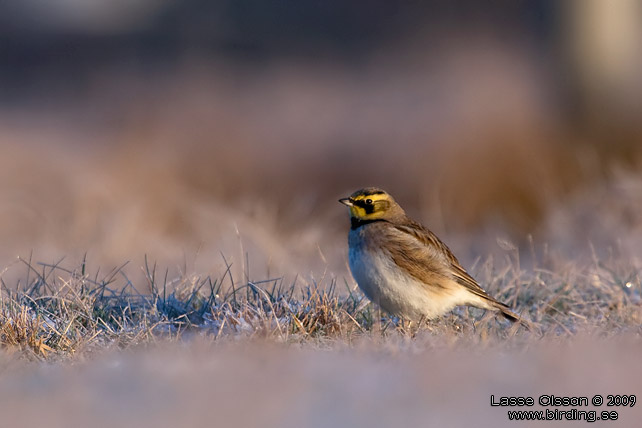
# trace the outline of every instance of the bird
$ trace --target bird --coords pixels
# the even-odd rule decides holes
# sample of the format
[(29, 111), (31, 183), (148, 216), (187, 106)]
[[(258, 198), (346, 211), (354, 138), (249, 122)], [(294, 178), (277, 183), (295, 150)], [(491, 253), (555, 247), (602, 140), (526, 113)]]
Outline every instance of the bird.
[(407, 216), (404, 210), (389, 193), (377, 187), (368, 187), (356, 191), (346, 198), (339, 199), (339, 202), (349, 207), (350, 219), (350, 229), (348, 237), (350, 270), (359, 287), (368, 299), (390, 314), (411, 321), (438, 318), (457, 306), (466, 305), (493, 311), (513, 322), (519, 322), (528, 328), (528, 322), (515, 313), (505, 304), (490, 296), (462, 266), (450, 249), (432, 232)]

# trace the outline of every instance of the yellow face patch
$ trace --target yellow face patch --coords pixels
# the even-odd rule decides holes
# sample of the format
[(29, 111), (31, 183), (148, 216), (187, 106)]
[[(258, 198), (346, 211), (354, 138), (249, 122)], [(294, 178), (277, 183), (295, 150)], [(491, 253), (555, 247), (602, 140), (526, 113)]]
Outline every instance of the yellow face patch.
[(360, 220), (372, 220), (380, 218), (384, 216), (390, 207), (390, 198), (388, 194), (382, 191), (377, 190), (375, 191), (360, 191), (356, 192), (348, 198), (343, 199), (339, 201), (350, 207), (350, 216)]

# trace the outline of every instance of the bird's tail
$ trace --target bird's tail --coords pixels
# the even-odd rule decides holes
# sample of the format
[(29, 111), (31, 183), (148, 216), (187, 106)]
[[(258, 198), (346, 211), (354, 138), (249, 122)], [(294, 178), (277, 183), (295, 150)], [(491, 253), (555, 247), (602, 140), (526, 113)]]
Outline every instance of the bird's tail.
[(533, 329), (531, 323), (517, 314), (510, 310), (508, 306), (498, 301), (493, 301), (493, 308), (500, 314), (505, 318), (512, 322), (518, 322), (528, 330), (530, 331)]

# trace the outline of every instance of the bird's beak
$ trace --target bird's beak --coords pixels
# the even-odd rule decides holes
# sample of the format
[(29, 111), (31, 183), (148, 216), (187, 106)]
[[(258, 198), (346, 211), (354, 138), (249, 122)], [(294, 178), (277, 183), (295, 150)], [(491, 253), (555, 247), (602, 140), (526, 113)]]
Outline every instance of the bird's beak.
[(339, 199), (339, 202), (349, 207), (352, 207), (353, 205), (349, 198), (341, 198), (343, 199)]

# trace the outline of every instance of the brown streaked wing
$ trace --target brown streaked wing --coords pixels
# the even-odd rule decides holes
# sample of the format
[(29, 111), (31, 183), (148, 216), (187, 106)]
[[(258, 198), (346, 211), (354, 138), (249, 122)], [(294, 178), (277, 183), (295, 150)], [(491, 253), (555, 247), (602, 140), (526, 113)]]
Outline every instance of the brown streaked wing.
[[(434, 263), (438, 260), (441, 262), (438, 268), (441, 276), (452, 277), (460, 284), (468, 289), (474, 294), (486, 299), (499, 303), (485, 292), (480, 286), (475, 279), (466, 272), (450, 249), (433, 233), (418, 223), (410, 219), (408, 219), (402, 224), (394, 224), (395, 229), (418, 240), (426, 248), (420, 252), (424, 253), (420, 258), (411, 256), (414, 260), (413, 265), (426, 263), (426, 258), (425, 253), (440, 253), (442, 255), (433, 257), (434, 262), (430, 263), (430, 267), (435, 267)], [(418, 279), (423, 281), (423, 279), (414, 275)], [(444, 262), (447, 265), (443, 266)]]
[(447, 265), (444, 261), (443, 256), (433, 247), (426, 246), (418, 240), (408, 236), (408, 234), (394, 227), (385, 227), (385, 247), (395, 264), (422, 283), (441, 289), (446, 289), (450, 283)]

